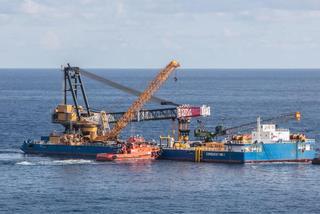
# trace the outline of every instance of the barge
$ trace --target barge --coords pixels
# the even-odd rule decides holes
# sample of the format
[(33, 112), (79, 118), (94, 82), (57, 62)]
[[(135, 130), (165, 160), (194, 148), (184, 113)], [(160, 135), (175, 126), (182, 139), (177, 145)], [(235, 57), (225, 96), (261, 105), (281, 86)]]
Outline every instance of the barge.
[(261, 125), (258, 121), (257, 129), (250, 134), (233, 136), (229, 139), (225, 139), (220, 142), (174, 142), (169, 138), (161, 138), (167, 140), (167, 145), (162, 147), (161, 159), (202, 162), (233, 163), (245, 163), (268, 162), (311, 162), (315, 157), (315, 139), (307, 139), (305, 135), (301, 134), (290, 134), (289, 129), (278, 129), (275, 124), (265, 124)]
[(100, 142), (94, 142), (86, 143), (79, 145), (69, 145), (61, 143), (53, 143), (49, 141), (49, 137), (41, 137), (41, 140), (27, 140), (21, 145), (20, 149), (26, 154), (32, 154), (48, 156), (52, 155), (55, 156), (81, 157), (92, 158), (96, 158), (96, 155), (100, 153), (117, 153), (121, 148), (121, 146), (115, 142), (110, 142), (109, 144), (105, 144)]

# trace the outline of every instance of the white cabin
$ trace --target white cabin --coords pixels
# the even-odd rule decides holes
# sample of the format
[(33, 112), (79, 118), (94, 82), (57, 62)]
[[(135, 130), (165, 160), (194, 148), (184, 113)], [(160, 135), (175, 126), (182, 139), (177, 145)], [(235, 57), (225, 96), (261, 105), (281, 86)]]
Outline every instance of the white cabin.
[(268, 143), (281, 142), (290, 141), (290, 133), (289, 129), (277, 129), (275, 124), (260, 124), (260, 121), (258, 121), (257, 124), (257, 130), (253, 131), (252, 134), (252, 142), (259, 142)]

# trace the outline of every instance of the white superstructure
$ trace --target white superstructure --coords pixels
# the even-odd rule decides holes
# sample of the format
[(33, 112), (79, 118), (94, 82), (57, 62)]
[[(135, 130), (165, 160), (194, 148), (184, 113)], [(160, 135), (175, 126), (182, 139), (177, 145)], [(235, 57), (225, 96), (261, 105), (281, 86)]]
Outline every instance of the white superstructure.
[(268, 143), (281, 142), (290, 141), (290, 133), (289, 129), (277, 129), (275, 124), (260, 124), (260, 118), (258, 118), (257, 121), (257, 128), (256, 130), (252, 132), (252, 142), (259, 142)]

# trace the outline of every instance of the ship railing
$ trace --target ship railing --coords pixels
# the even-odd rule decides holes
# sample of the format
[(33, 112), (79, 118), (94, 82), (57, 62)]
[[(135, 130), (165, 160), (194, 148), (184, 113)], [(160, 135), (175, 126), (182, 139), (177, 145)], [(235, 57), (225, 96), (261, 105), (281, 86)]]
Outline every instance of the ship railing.
[(277, 128), (276, 131), (289, 131), (289, 129), (281, 128)]
[(315, 141), (315, 139), (306, 139), (305, 142), (310, 143), (314, 143)]
[[(98, 146), (96, 145), (103, 146), (107, 146), (105, 147), (112, 145), (117, 145), (114, 143), (94, 143), (96, 144), (88, 143), (84, 143), (78, 146)], [(39, 144), (46, 144), (50, 145), (51, 143), (49, 141), (37, 140), (27, 140), (28, 143)], [(60, 145), (66, 145), (64, 144), (57, 144)]]
[(186, 150), (190, 151), (191, 150), (195, 150), (201, 148), (201, 150), (206, 151), (225, 151), (225, 149), (223, 148), (218, 148), (202, 147), (196, 147), (182, 148), (178, 148), (172, 147), (169, 149), (178, 150)]
[(289, 142), (291, 143), (294, 142), (292, 143), (299, 142), (311, 143), (315, 143), (315, 140), (313, 139), (305, 139), (304, 141), (298, 140), (293, 140), (291, 138)]

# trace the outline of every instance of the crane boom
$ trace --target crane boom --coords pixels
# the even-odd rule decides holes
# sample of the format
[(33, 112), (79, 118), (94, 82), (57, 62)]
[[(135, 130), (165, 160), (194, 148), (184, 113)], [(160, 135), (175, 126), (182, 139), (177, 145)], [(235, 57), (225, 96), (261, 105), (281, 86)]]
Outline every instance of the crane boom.
[[(195, 137), (199, 137), (205, 139), (210, 140), (215, 137), (219, 136), (223, 136), (235, 134), (235, 133), (243, 131), (252, 129), (256, 127), (257, 122), (255, 121), (256, 122), (251, 122), (228, 128), (224, 128), (221, 126), (216, 126), (215, 131), (213, 132), (208, 131), (203, 128), (199, 128), (195, 129), (194, 133)], [(291, 112), (293, 113), (283, 114), (278, 116), (265, 119), (261, 120), (261, 122), (274, 122), (285, 121), (293, 119), (295, 119), (300, 122), (301, 117), (301, 113), (299, 112)]]
[(167, 79), (172, 72), (178, 67), (180, 66), (178, 62), (176, 61), (172, 61), (162, 70), (161, 70), (154, 80), (152, 80), (150, 84), (148, 86), (143, 93), (141, 93), (137, 100), (131, 105), (127, 111), (118, 121), (114, 126), (111, 131), (104, 135), (100, 137), (99, 136), (99, 140), (105, 141), (108, 140), (115, 140), (118, 136), (122, 130), (122, 129), (126, 127), (129, 122), (135, 117), (137, 111), (139, 111), (147, 101), (151, 99), (152, 96), (160, 87)]
[[(299, 121), (301, 118), (301, 113), (299, 112), (291, 112), (293, 113), (283, 114), (278, 116), (265, 119), (261, 120), (261, 122), (268, 123), (266, 122), (271, 123), (281, 121), (287, 121), (293, 119), (295, 119)], [(250, 129), (255, 127), (257, 123), (256, 121), (254, 122), (252, 122), (229, 128), (223, 129), (223, 132), (219, 134), (221, 134), (226, 133), (228, 136), (228, 133), (234, 133), (238, 131), (241, 131)]]

